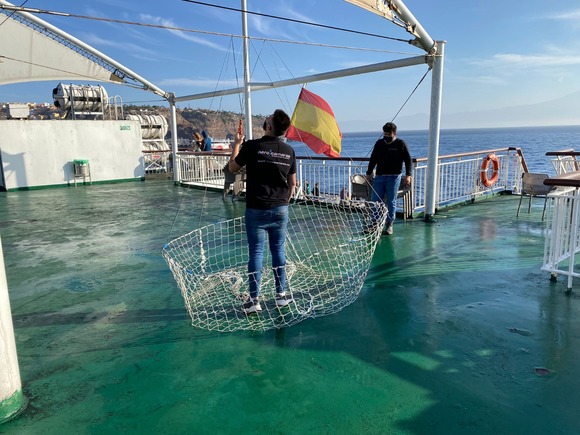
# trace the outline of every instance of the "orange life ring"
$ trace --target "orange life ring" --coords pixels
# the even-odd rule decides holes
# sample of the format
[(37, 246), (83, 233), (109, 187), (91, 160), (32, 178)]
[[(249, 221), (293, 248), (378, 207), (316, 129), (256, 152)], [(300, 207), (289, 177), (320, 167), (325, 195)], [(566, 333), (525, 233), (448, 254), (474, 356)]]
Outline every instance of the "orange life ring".
[[(481, 183), (486, 187), (490, 187), (494, 185), (497, 181), (499, 177), (499, 173), (500, 163), (498, 157), (492, 153), (487, 155), (483, 161), (481, 166), (480, 177)], [(492, 163), (492, 168), (493, 170), (490, 178), (488, 178), (487, 173), (490, 162)]]

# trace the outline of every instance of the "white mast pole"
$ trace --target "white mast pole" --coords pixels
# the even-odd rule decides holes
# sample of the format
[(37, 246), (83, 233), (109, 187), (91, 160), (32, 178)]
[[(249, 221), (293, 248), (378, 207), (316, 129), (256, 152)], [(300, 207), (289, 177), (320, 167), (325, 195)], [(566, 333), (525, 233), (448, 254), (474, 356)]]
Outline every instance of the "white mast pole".
[(251, 81), (249, 65), (249, 43), (247, 23), (246, 0), (241, 0), (242, 18), (243, 49), (244, 67), (244, 89), (245, 111), (246, 120), (245, 131), (246, 139), (253, 139), (252, 126), (251, 96), (250, 93), (250, 81)]
[(14, 333), (10, 305), (4, 262), (2, 247), (0, 241), (0, 338), (1, 342), (0, 351), (0, 424), (12, 418), (27, 406), (27, 400), (22, 391), (21, 381), (18, 363)]
[(169, 104), (170, 125), (171, 133), (171, 149), (173, 177), (175, 184), (179, 183), (181, 180), (180, 165), (178, 161), (177, 153), (178, 149), (177, 136), (177, 125), (176, 106), (173, 93), (168, 100)]
[(432, 217), (435, 213), (437, 198), (438, 162), (440, 131), (441, 108), (444, 56), (444, 51), (445, 41), (437, 41), (437, 54), (433, 59), (433, 66), (431, 96), (430, 116), (428, 150), (428, 157), (425, 192), (425, 213), (424, 220), (427, 222), (433, 221)]

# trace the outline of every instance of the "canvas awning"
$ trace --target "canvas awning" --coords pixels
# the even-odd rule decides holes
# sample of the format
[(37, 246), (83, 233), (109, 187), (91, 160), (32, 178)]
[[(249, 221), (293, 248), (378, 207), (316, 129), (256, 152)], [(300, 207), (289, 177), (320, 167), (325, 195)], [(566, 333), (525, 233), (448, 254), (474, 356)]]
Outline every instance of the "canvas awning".
[(35, 81), (76, 80), (133, 84), (167, 98), (169, 94), (99, 51), (46, 22), (4, 0), (0, 0), (0, 65), (0, 85)]

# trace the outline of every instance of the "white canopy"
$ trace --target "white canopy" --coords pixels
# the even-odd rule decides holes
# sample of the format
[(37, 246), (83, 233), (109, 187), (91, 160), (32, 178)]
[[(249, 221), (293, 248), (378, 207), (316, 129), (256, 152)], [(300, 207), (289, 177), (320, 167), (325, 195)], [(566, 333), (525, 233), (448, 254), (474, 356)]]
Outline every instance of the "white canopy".
[(62, 80), (66, 79), (79, 80), (111, 81), (111, 72), (76, 52), (56, 41), (48, 38), (43, 34), (34, 31), (27, 26), (12, 19), (7, 19), (0, 27), (0, 84), (6, 84), (23, 82), (53, 80)]
[(0, 16), (2, 20), (0, 26), (0, 85), (5, 84), (36, 81), (79, 80), (133, 84), (167, 98), (169, 94), (102, 53), (70, 35), (5, 0), (0, 0)]

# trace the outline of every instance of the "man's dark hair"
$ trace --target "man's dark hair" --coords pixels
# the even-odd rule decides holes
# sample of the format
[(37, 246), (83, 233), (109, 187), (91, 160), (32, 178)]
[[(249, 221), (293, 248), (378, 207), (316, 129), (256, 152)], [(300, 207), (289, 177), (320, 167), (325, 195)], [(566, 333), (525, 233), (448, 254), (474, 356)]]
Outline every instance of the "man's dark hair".
[(387, 122), (383, 127), (383, 132), (391, 132), (396, 134), (397, 130), (397, 126), (392, 122)]
[(288, 115), (281, 109), (274, 110), (272, 117), (272, 128), (274, 136), (281, 136), (285, 134), (288, 129), (290, 125), (291, 121)]

